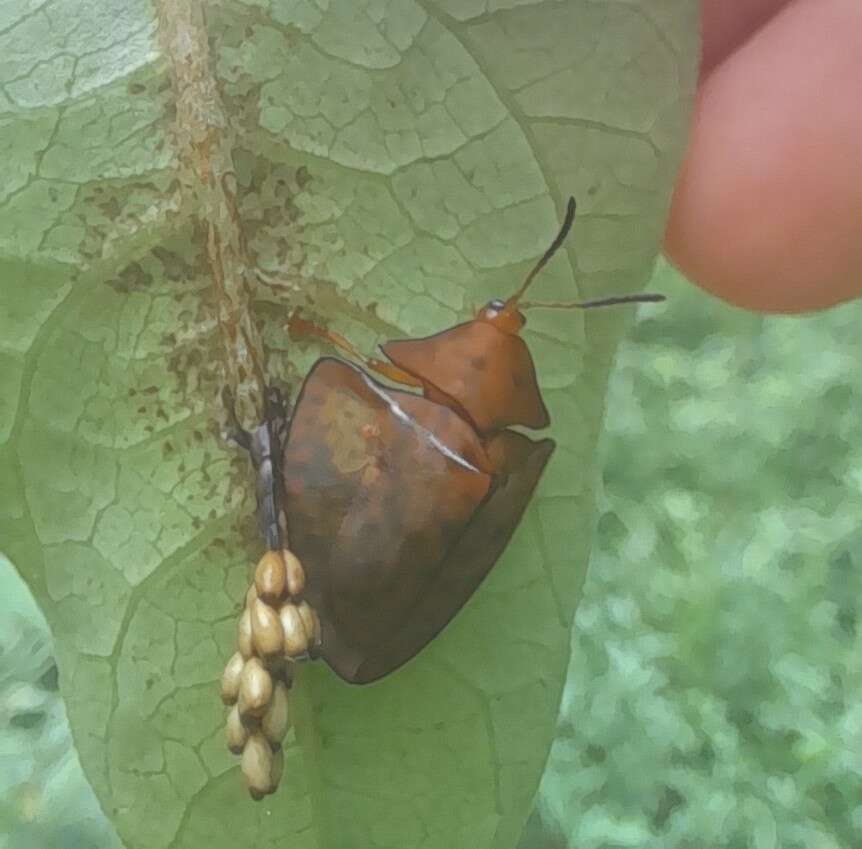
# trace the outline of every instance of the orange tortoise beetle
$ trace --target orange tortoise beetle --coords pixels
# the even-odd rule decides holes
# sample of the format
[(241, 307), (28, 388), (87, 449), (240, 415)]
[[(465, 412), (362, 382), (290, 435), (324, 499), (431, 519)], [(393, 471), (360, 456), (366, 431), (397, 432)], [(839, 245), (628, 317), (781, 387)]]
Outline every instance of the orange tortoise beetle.
[(544, 429), (551, 422), (539, 390), (531, 354), (519, 334), (525, 322), (522, 310), (533, 307), (567, 309), (664, 300), (660, 295), (629, 295), (585, 302), (547, 303), (521, 301), (536, 275), (559, 248), (574, 222), (575, 204), (570, 198), (561, 231), (512, 297), (490, 302), (471, 320), (427, 338), (392, 341), (381, 347), (389, 362), (364, 358), (342, 337), (294, 315), (288, 324), (292, 334), (318, 336), (365, 366), (326, 356), (316, 362), (305, 379), (289, 418), (279, 390), (268, 388), (264, 422), (249, 434), (238, 425), (231, 396), (225, 393), (233, 440), (248, 450), (256, 476), (257, 516), (267, 549), (257, 565), (239, 623), (237, 646), (221, 677), (221, 698), (228, 707), (225, 730), (228, 749), (241, 756), (241, 769), (251, 797), (259, 800), (277, 789), (284, 764), (283, 742), (289, 727), (288, 693), (297, 659), (322, 657), (342, 679), (359, 684), (378, 680), (416, 655), (458, 612), (496, 562), (514, 532), (555, 446), (551, 439), (534, 440), (510, 428)]
[(570, 197), (561, 231), (515, 293), (507, 300), (492, 300), (470, 320), (426, 338), (389, 341), (381, 347), (389, 362), (362, 357), (345, 338), (294, 315), (288, 324), (291, 335), (318, 336), (363, 364), (324, 356), (313, 365), (298, 394), (281, 451), (280, 473), (290, 549), (305, 567), (305, 597), (319, 617), (319, 641), (312, 654), (323, 658), (342, 679), (359, 684), (378, 680), (411, 659), (455, 616), (498, 560), (519, 522), (555, 446), (551, 439), (534, 440), (510, 428), (544, 429), (550, 423), (529, 349), (519, 334), (526, 321), (522, 310), (533, 308), (581, 309), (664, 300), (661, 295), (639, 294), (568, 303), (522, 301), (525, 292), (568, 235), (576, 210)]

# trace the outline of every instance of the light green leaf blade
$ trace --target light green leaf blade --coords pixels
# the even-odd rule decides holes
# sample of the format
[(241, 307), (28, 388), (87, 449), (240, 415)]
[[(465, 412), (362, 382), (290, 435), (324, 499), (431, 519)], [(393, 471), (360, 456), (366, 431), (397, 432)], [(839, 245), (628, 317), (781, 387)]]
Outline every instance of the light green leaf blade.
[[(513, 847), (530, 808), (552, 738), (569, 649), (569, 630), (588, 556), (593, 517), (594, 460), (607, 374), (627, 314), (531, 314), (528, 332), (559, 448), (512, 543), (469, 605), (417, 660), (377, 686), (350, 688), (322, 667), (303, 670), (294, 697), (296, 735), (289, 738), (285, 781), (278, 794), (255, 806), (242, 793), (236, 762), (224, 750), (215, 682), (229, 653), (249, 565), (257, 554), (245, 461), (224, 447), (217, 432), (220, 342), (203, 230), (198, 221), (225, 210), (196, 209), (184, 187), (196, 178), (172, 129), (175, 101), (167, 74), (184, 42), (159, 39), (157, 26), (184, 4), (66, 2), (2, 13), (0, 146), (9, 160), (0, 227), (0, 477), (0, 544), (20, 566), (54, 630), (64, 694), (83, 767), (129, 849), (250, 845), (343, 849), (375, 847)], [(549, 299), (637, 290), (649, 274), (682, 144), (696, 71), (697, 5), (691, 0), (537, 3), (273, 2), (206, 3), (206, 22), (237, 186), (237, 209), (250, 255), (275, 285), (259, 287), (255, 309), (277, 371), (296, 385), (319, 349), (288, 345), (283, 326), (290, 304), (313, 304), (340, 331), (367, 350), (386, 337), (432, 333), (465, 317), (488, 297), (508, 294), (555, 232), (566, 195), (577, 195), (581, 212), (574, 236), (535, 286)]]

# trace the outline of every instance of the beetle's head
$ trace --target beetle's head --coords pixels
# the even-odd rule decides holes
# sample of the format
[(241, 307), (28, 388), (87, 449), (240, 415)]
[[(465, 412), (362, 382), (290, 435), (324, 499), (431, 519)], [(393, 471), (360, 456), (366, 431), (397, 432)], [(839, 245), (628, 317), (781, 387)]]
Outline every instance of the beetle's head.
[(526, 319), (517, 306), (517, 302), (498, 299), (493, 299), (477, 312), (475, 319), (492, 324), (500, 330), (514, 335), (518, 334), (525, 323)]

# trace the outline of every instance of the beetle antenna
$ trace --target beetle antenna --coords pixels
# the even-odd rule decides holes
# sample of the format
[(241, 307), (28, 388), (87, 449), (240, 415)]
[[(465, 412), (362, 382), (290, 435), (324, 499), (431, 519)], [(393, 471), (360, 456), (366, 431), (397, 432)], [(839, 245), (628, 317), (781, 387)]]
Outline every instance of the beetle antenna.
[(648, 303), (663, 302), (667, 298), (663, 295), (652, 293), (637, 294), (618, 296), (612, 296), (594, 300), (579, 302), (550, 302), (528, 301), (521, 304), (521, 309), (538, 308), (567, 309), (585, 309), (631, 303)]
[(574, 221), (576, 210), (575, 198), (570, 196), (568, 200), (564, 220), (558, 233), (548, 248), (527, 276), (521, 286), (513, 296), (509, 299), (508, 304), (512, 305), (516, 304), (538, 274), (558, 250), (571, 230)]

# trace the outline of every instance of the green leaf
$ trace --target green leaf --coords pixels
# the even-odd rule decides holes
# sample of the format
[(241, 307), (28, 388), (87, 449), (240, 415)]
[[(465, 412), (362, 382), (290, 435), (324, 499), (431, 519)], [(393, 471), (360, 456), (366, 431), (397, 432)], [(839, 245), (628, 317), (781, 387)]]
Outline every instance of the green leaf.
[(226, 316), (213, 283), (242, 279), (244, 250), (272, 284), (255, 284), (249, 328), (261, 327), (270, 369), (296, 386), (320, 349), (289, 344), (283, 324), (291, 305), (310, 305), (364, 350), (389, 337), (433, 333), (463, 318), (488, 297), (509, 294), (555, 232), (566, 195), (580, 200), (575, 235), (535, 285), (548, 299), (637, 290), (649, 276), (681, 151), (696, 73), (697, 4), (689, 0), (485, 4), (460, 0), (392, 3), (258, 1), (206, 4), (207, 39), (194, 36), (201, 9), (195, 3), (19, 3), (0, 12), (0, 147), (6, 161), (0, 239), (0, 543), (25, 575), (55, 634), (63, 692), (80, 758), (94, 789), (129, 849), (277, 846), (323, 849), (513, 847), (528, 815), (552, 738), (569, 653), (569, 631), (588, 555), (593, 519), (594, 455), (613, 350), (631, 312), (532, 314), (527, 332), (559, 447), (509, 550), (463, 612), (418, 659), (377, 686), (350, 688), (324, 668), (303, 669), (294, 693), (295, 736), (289, 737), (284, 784), (276, 795), (255, 806), (242, 792), (236, 761), (225, 751), (215, 682), (230, 651), (249, 566), (258, 555), (246, 462), (225, 446), (218, 433), (220, 368), (235, 374), (217, 318)]

